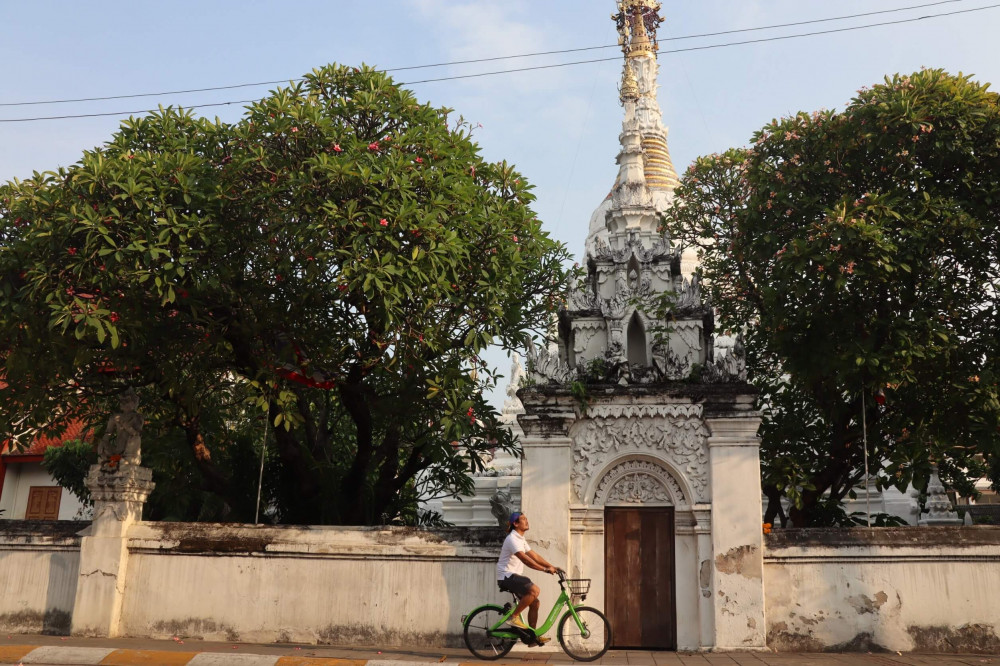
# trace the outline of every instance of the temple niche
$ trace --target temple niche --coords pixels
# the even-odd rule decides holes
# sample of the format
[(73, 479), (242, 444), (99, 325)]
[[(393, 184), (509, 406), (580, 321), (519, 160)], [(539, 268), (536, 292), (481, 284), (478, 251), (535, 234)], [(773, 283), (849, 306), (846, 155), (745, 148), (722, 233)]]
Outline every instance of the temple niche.
[[(657, 230), (678, 182), (671, 160), (657, 96), (659, 3), (654, 0), (618, 0), (615, 17), (624, 57), (619, 96), (623, 109), (617, 179), (589, 222), (585, 247), (586, 274), (560, 313), (554, 340), (528, 350), (525, 386), (517, 392), (525, 411), (516, 418), (522, 430), (521, 508), (531, 516), (531, 539), (551, 562), (563, 564), (573, 577), (593, 578), (588, 604), (603, 608), (611, 621), (615, 647), (692, 650), (759, 649), (765, 646), (758, 415), (753, 408), (754, 390), (746, 383), (744, 351), (738, 339), (716, 345), (711, 305), (705, 301), (690, 258)], [(559, 591), (542, 576), (543, 595), (553, 599)], [(668, 294), (668, 309), (657, 306)], [(637, 609), (644, 622), (633, 622)]]

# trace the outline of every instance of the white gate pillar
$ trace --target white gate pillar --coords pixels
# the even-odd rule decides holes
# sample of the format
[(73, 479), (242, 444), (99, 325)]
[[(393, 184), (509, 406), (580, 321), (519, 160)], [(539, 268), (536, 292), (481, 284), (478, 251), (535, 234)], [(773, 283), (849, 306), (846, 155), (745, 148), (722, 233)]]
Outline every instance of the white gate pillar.
[(704, 420), (711, 433), (708, 440), (710, 456), (712, 509), (712, 537), (713, 557), (711, 563), (715, 638), (713, 648), (719, 650), (760, 649), (766, 646), (766, 629), (764, 608), (762, 513), (758, 429), (760, 420), (756, 413), (738, 412)]
[[(524, 432), (521, 442), (523, 450), (521, 500), (521, 510), (528, 516), (530, 530), (527, 536), (529, 543), (553, 564), (571, 572), (570, 551), (571, 453), (572, 441), (568, 434), (569, 427), (577, 418), (571, 406), (555, 404), (540, 407), (517, 417)], [(543, 599), (554, 600), (560, 593), (555, 577), (536, 575), (532, 580), (541, 587)]]
[(155, 485), (152, 481), (152, 470), (123, 462), (120, 466), (110, 468), (100, 464), (93, 465), (86, 479), (86, 483), (94, 500), (94, 519), (81, 542), (79, 577), (77, 584), (71, 631), (72, 635), (103, 637), (117, 637), (119, 632), (128, 558), (128, 532), (130, 526), (141, 519), (142, 507)]

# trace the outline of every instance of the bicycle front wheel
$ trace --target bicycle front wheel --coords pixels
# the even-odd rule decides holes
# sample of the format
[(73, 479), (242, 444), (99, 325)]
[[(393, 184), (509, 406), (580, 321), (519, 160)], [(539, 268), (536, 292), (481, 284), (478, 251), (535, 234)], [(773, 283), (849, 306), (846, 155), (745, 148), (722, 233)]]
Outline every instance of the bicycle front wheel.
[(579, 625), (571, 612), (567, 611), (560, 620), (558, 631), (558, 639), (565, 652), (575, 660), (588, 662), (596, 660), (603, 656), (610, 646), (611, 638), (611, 629), (607, 618), (599, 611), (593, 608), (584, 606), (576, 606), (575, 610), (580, 621)]
[(463, 636), (466, 646), (472, 654), (483, 660), (496, 660), (509, 653), (516, 641), (509, 638), (501, 638), (491, 635), (490, 630), (504, 615), (504, 610), (498, 606), (488, 605), (480, 608), (473, 612), (466, 620)]

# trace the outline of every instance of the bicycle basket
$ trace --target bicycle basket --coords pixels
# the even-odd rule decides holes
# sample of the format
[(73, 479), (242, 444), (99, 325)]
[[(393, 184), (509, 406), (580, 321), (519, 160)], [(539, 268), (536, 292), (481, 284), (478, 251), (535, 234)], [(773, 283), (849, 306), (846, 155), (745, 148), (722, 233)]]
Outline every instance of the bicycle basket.
[(587, 594), (588, 594), (591, 583), (591, 579), (566, 579), (566, 584), (571, 595), (582, 598), (580, 600), (585, 600)]

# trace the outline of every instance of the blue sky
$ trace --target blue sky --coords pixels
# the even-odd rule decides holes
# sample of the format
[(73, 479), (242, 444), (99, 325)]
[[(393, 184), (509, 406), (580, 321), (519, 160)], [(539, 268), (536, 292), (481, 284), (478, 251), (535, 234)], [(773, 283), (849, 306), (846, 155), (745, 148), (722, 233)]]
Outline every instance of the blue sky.
[[(369, 64), (387, 68), (614, 44), (613, 0), (391, 0), (382, 2), (222, 0), (173, 0), (169, 2), (12, 0), (0, 3), (0, 57), (6, 64), (0, 103), (152, 92), (290, 79), (324, 63)], [(933, 66), (972, 74), (981, 82), (1000, 81), (1000, 8), (865, 30), (681, 53), (665, 53), (673, 49), (800, 33), (988, 7), (990, 0), (957, 0), (913, 10), (847, 20), (698, 39), (665, 41), (672, 37), (788, 23), (928, 4), (929, 0), (699, 0), (663, 0), (659, 98), (670, 133), (670, 150), (678, 173), (697, 156), (746, 144), (754, 131), (773, 118), (804, 110), (842, 108), (858, 88), (880, 81), (887, 74)], [(617, 94), (620, 60), (513, 74), (411, 85), (420, 99), (451, 108), (482, 128), (475, 134), (487, 159), (511, 161), (537, 187), (535, 208), (548, 231), (580, 256), (590, 215), (614, 181), (621, 115)], [(103, 143), (121, 120), (113, 117), (0, 124), (0, 181), (75, 162), (83, 150)], [(145, 109), (158, 104), (189, 105), (260, 98), (274, 85), (205, 93), (58, 105), (0, 106), (0, 119)], [(614, 56), (621, 52), (613, 48), (561, 55), (397, 72), (395, 78), (404, 81)], [(201, 109), (200, 113), (235, 120), (241, 105)]]

